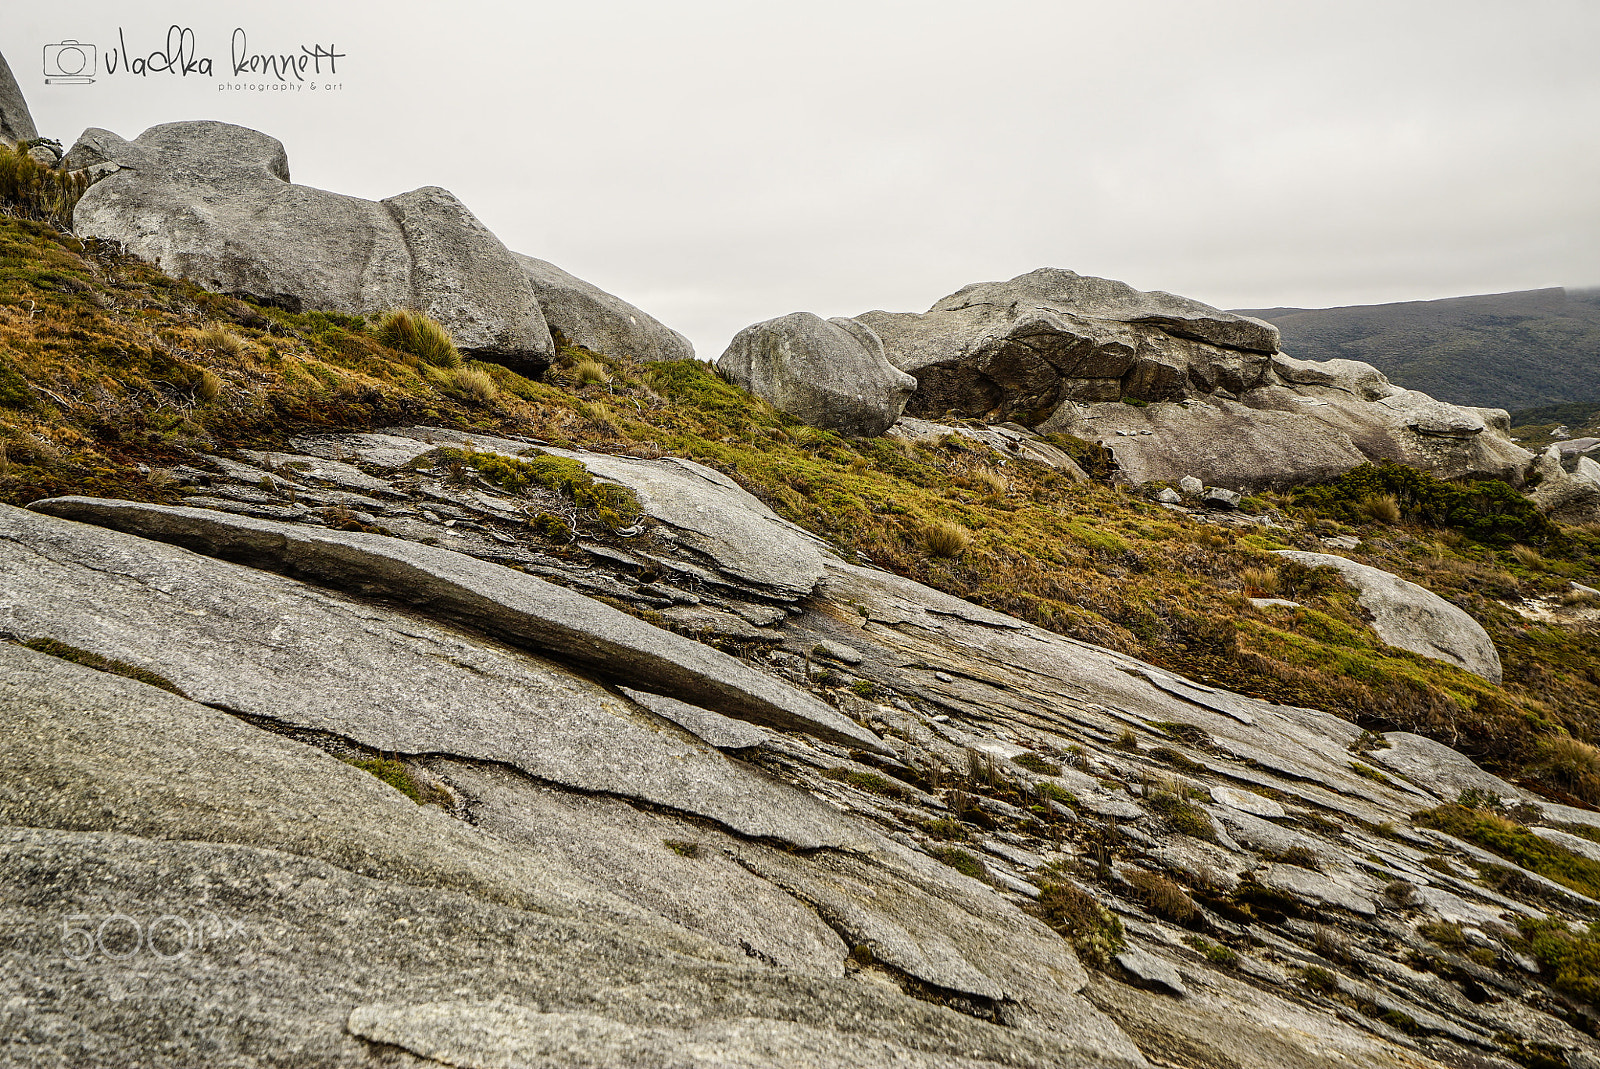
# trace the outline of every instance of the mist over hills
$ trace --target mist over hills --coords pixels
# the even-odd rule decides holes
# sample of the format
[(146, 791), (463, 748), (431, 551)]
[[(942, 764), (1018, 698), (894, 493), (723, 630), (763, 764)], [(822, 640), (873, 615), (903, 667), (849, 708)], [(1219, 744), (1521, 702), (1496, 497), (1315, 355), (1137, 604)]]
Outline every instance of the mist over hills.
[(1600, 399), (1600, 289), (1554, 288), (1424, 301), (1314, 309), (1280, 307), (1236, 310), (1274, 323), (1282, 333), (1284, 350), (1301, 359), (1354, 358), (1374, 365), (1397, 384), (1453, 403), (1514, 409)]

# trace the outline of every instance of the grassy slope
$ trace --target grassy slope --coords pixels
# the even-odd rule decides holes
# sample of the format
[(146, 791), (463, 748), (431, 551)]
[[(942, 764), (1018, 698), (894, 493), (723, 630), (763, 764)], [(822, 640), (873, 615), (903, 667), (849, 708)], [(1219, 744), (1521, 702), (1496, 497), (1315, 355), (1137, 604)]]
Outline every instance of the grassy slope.
[[(1571, 577), (1595, 584), (1600, 534), (1579, 531), (1552, 542), (1539, 561), (1429, 527), (1366, 525), (1367, 559), (1453, 596), (1488, 626), (1508, 663), (1505, 687), (1378, 643), (1349, 589), (1266, 553), (1283, 545), (1321, 549), (1314, 536), (1352, 528), (1310, 515), (1292, 532), (1245, 532), (1199, 524), (1102, 482), (1081, 486), (1045, 468), (1006, 459), (953, 436), (936, 445), (913, 446), (888, 439), (852, 440), (797, 424), (693, 362), (645, 365), (617, 356), (566, 350), (548, 382), (531, 382), (499, 367), (438, 368), (379, 345), (360, 320), (314, 313), (294, 315), (209, 294), (105, 248), (87, 247), (41, 223), (0, 216), (0, 500), (14, 504), (65, 492), (175, 501), (163, 470), (218, 449), (283, 444), (292, 432), (428, 421), (534, 435), (555, 443), (648, 456), (666, 452), (695, 458), (731, 475), (786, 517), (885, 568), (1051, 628), (1265, 698), (1332, 709), (1374, 728), (1404, 727), (1442, 738), (1509, 770), (1535, 771), (1542, 738), (1562, 732), (1600, 742), (1600, 652), (1593, 633), (1529, 626), (1494, 600), (1562, 589)], [(945, 521), (971, 532), (968, 547), (949, 558), (930, 553), (928, 531)], [(1299, 609), (1253, 609), (1246, 599), (1245, 583), (1303, 602)], [(1600, 797), (1600, 774), (1589, 789), (1570, 774), (1549, 782)]]
[(1322, 309), (1261, 309), (1248, 312), (1273, 322), (1282, 331), (1284, 349), (1296, 357), (1319, 360), (1340, 357), (1371, 362), (1398, 384), (1454, 403), (1513, 409), (1571, 401), (1600, 401), (1600, 293), (1539, 290), (1432, 301)]

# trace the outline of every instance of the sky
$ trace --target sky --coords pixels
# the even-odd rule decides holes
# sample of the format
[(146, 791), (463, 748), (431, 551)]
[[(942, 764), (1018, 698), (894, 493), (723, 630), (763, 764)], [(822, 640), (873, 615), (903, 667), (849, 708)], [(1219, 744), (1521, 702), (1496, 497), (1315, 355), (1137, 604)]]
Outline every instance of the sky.
[[(429, 184), (451, 189), (512, 249), (549, 260), (634, 303), (690, 337), (701, 356), (714, 359), (743, 325), (791, 312), (920, 311), (959, 287), (1052, 265), (1181, 294), (1221, 307), (1330, 306), (1600, 283), (1600, 9), (1596, 0), (1336, 0), (1151, 0), (955, 3), (948, 0), (570, 2), (275, 0), (271, 3), (76, 0), (71, 5), (5, 4), (0, 42), (43, 134), (69, 144), (88, 126), (131, 137), (160, 122), (211, 118), (257, 128), (285, 143), (294, 181), (375, 199)], [(336, 70), (297, 77), (235, 71), (232, 53), (242, 33), (242, 56), (333, 51)], [(47, 46), (69, 40), (96, 45), (93, 84), (46, 84)], [(129, 56), (160, 68), (172, 25), (193, 31), (187, 56), (211, 61), (212, 74), (128, 70)]]

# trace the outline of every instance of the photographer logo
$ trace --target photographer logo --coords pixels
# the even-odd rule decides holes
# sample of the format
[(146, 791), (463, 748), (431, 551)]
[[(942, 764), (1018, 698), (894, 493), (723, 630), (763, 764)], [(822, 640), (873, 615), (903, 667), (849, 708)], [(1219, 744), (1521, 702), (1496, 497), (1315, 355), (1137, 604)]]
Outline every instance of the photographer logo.
[(97, 71), (97, 49), (95, 45), (81, 43), (73, 39), (67, 39), (56, 43), (45, 45), (43, 49), (43, 70), (47, 84), (93, 84)]

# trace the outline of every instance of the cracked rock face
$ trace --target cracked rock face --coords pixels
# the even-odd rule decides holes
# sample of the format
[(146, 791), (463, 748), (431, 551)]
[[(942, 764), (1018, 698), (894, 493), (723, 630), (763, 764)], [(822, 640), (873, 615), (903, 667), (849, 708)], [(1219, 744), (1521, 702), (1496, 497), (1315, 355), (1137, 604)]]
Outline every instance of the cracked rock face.
[[(1590, 851), (1600, 816), (1532, 798), (1456, 751), (1402, 732), (1378, 740), (1332, 714), (1276, 705), (1183, 678), (868, 567), (842, 562), (809, 537), (802, 570), (754, 567), (745, 539), (774, 540), (788, 527), (743, 505), (737, 524), (693, 520), (695, 496), (731, 509), (744, 492), (683, 464), (569, 454), (644, 496), (661, 495), (648, 521), (553, 552), (527, 526), (526, 502), (473, 479), (452, 479), (436, 463), (438, 445), (461, 440), (435, 427), (298, 440), (298, 452), (208, 458), (174, 474), (194, 504), (186, 510), (82, 500), (48, 504), (124, 530), (12, 509), (0, 513), (0, 628), (11, 640), (48, 639), (167, 679), (187, 698), (11, 645), (0, 646), (0, 998), (12, 1060), (88, 1064), (1137, 1066), (1146, 1062), (1240, 1069), (1508, 1065), (1504, 1037), (1538, 1037), (1572, 1066), (1600, 1055), (1511, 936), (1520, 918), (1564, 917), (1573, 923), (1600, 907), (1572, 888), (1410, 818), (1467, 790), (1498, 796), (1550, 849)], [(828, 712), (790, 731), (665, 685), (643, 688), (618, 661), (505, 632), (495, 601), (535, 576), (569, 628), (600, 593), (639, 612), (694, 611), (688, 628), (805, 710)], [(168, 916), (200, 925), (206, 949), (141, 966), (102, 953), (63, 957), (63, 924)], [(1119, 936), (1064, 938), (1046, 924), (1065, 887), (1077, 888), (1121, 927)], [(426, 806), (340, 759), (393, 761)], [(472, 446), (515, 454), (530, 443), (473, 435)], [(156, 932), (161, 953), (182, 949), (175, 920)], [(107, 928), (107, 951), (122, 953), (131, 929)], [(487, 599), (468, 614), (451, 601), (468, 589)], [(1460, 925), (1460, 945), (1436, 943), (1437, 925)], [(346, 515), (389, 535), (335, 530)]]
[(316, 309), (363, 315), (411, 306), (441, 321), (464, 351), (535, 377), (547, 366), (554, 348), (532, 286), (514, 256), (448, 191), (431, 186), (375, 202), (291, 183), (284, 145), (265, 133), (209, 120), (154, 126), (130, 143), (105, 130), (89, 129), (68, 154), (69, 164), (107, 172), (78, 202), (73, 219), (79, 235), (113, 240), (168, 272), (219, 292), (248, 296), (294, 310)]
[(1390, 460), (1421, 468), (1442, 478), (1487, 477), (1521, 483), (1530, 455), (1510, 440), (1506, 413), (1451, 405), (1391, 385), (1374, 367), (1357, 361), (1304, 362), (1277, 351), (1279, 333), (1269, 324), (1170, 294), (1137, 292), (1123, 283), (1042, 268), (1004, 283), (977, 283), (937, 302), (926, 314), (867, 312), (855, 318), (881, 337), (890, 362), (918, 378), (918, 389), (905, 409), (911, 417), (1016, 421), (1042, 434), (1067, 433), (1111, 448), (1124, 480), (1136, 484), (1198, 476), (1204, 484), (1241, 492), (1282, 489), (1328, 479), (1367, 461)]

